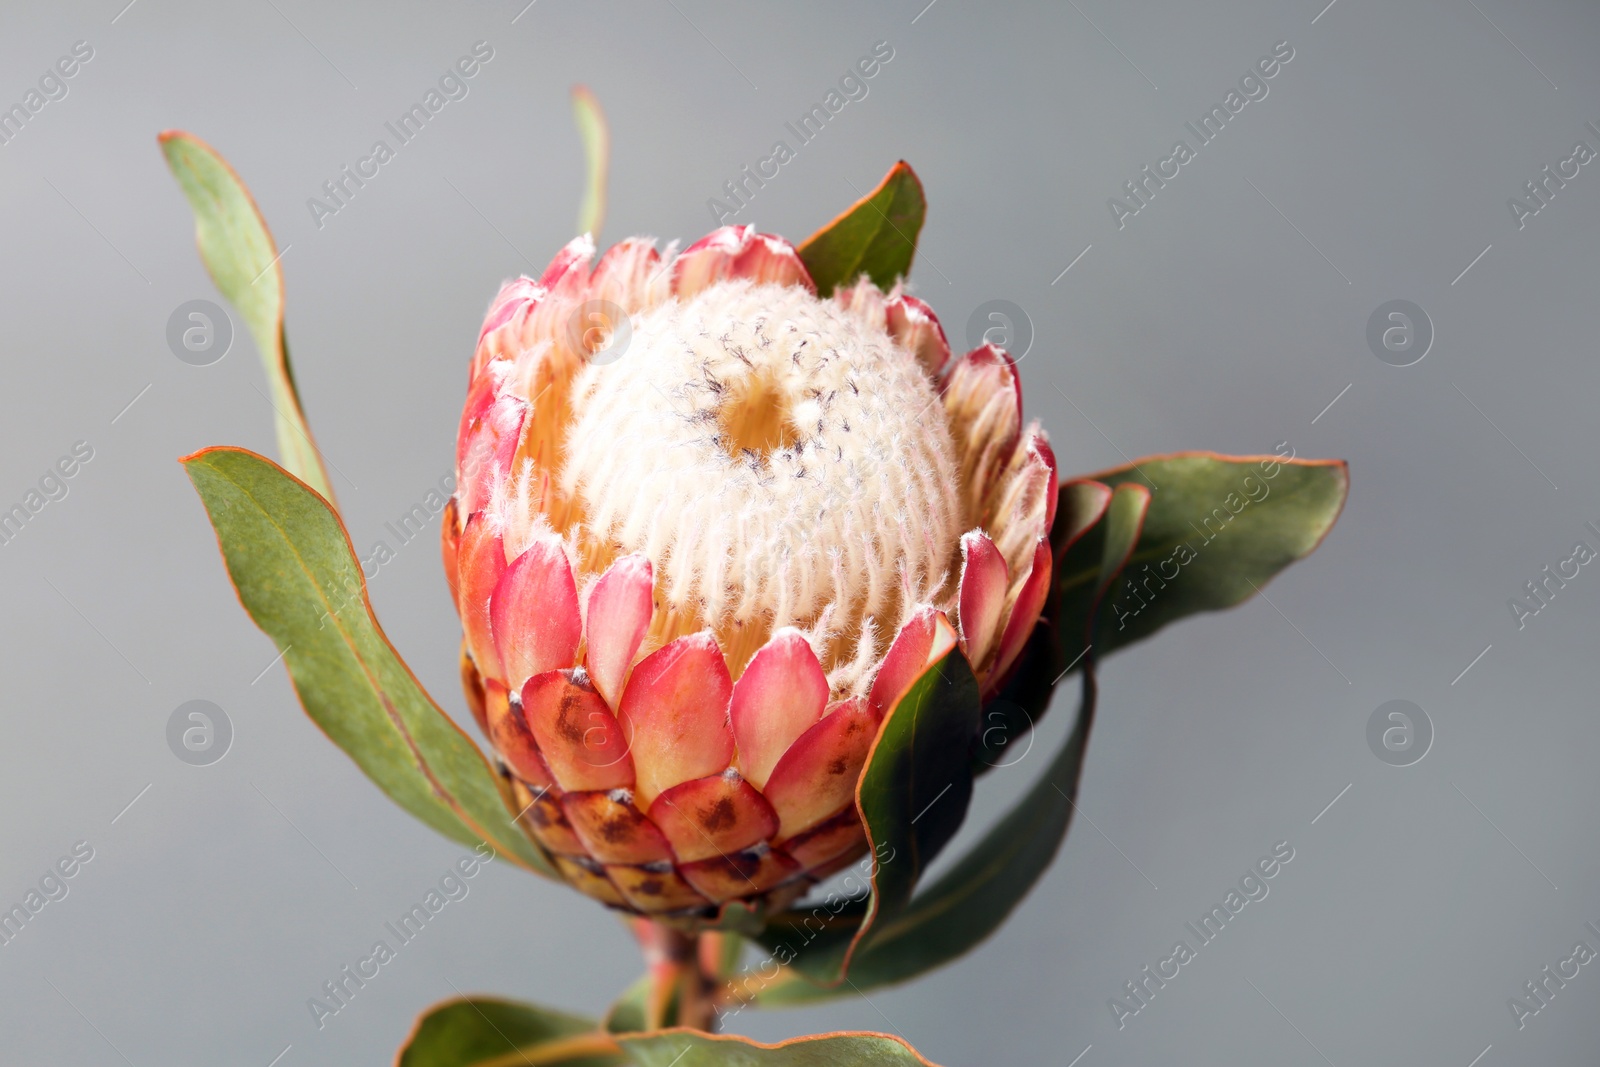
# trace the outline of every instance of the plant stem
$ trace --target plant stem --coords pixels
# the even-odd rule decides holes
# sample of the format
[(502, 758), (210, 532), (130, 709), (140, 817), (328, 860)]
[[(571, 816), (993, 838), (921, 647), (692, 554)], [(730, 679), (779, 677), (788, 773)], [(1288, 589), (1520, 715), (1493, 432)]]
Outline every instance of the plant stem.
[(651, 991), (646, 1007), (647, 1024), (652, 1028), (679, 1025), (710, 1032), (716, 1028), (717, 1007), (714, 992), (717, 984), (714, 973), (704, 957), (715, 954), (702, 952), (701, 935), (690, 933), (641, 917), (634, 922), (634, 932), (641, 945), (651, 982)]

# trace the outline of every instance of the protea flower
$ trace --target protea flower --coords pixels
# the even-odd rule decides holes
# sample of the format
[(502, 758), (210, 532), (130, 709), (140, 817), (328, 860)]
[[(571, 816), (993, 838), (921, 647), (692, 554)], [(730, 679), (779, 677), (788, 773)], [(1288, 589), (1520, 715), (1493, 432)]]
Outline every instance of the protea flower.
[(443, 555), (465, 631), (462, 671), (469, 702), (511, 776), (526, 827), (575, 887), (611, 906), (651, 916), (707, 914), (730, 901), (781, 903), (864, 855), (867, 841), (854, 804), (855, 787), (884, 715), (930, 665), (958, 646), (988, 696), (1006, 680), (1041, 612), (1053, 564), (1047, 538), (1057, 495), (1056, 463), (1042, 431), (1023, 422), (1020, 381), (1006, 352), (988, 344), (955, 359), (933, 310), (896, 286), (886, 293), (865, 278), (822, 299), (791, 244), (747, 227), (723, 227), (678, 254), (641, 238), (622, 241), (598, 260), (587, 236), (567, 245), (538, 280), (516, 278), (495, 297), (479, 335), (457, 447), (458, 488), (443, 519)]

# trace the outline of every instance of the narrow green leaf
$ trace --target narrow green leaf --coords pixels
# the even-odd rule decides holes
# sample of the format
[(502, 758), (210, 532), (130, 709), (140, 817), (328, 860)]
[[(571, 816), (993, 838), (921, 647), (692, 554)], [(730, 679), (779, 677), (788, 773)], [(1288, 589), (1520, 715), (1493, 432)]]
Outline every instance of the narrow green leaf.
[(970, 757), (979, 726), (979, 688), (965, 657), (956, 647), (920, 677), (887, 718), (858, 784), (858, 799), (878, 862), (874, 873), (875, 903), (868, 914), (892, 914), (907, 902), (922, 872), (956, 833), (964, 819), (972, 791)]
[(960, 648), (953, 648), (917, 680), (885, 719), (856, 790), (874, 859), (870, 895), (864, 908), (827, 910), (826, 928), (818, 935), (816, 912), (792, 911), (775, 916), (759, 940), (811, 979), (828, 985), (842, 982), (852, 951), (879, 921), (886, 921), (905, 906), (925, 868), (954, 835), (965, 816), (972, 789), (971, 758), (978, 732), (980, 707), (978, 685)]
[(465, 733), (427, 695), (386, 637), (371, 610), (360, 566), (341, 521), (328, 503), (271, 461), (243, 449), (213, 448), (188, 456), (182, 461), (211, 518), (231, 578), (245, 609), (281, 650), (300, 701), (310, 717), (387, 794), (409, 812), (451, 839), (473, 845), (484, 840), (518, 864), (555, 877), (549, 863), (515, 825), (506, 786)]
[[(1051, 864), (1068, 830), (1094, 715), (1097, 691), (1091, 656), (1084, 672), (1082, 704), (1073, 730), (1032, 788), (959, 862), (902, 910), (868, 931), (849, 962), (849, 986), (834, 989), (796, 976), (768, 987), (757, 996), (757, 1003), (770, 1006), (804, 1003), (903, 981), (942, 965), (971, 950), (997, 930)], [(1101, 594), (1119, 575), (1139, 538), (1149, 494), (1140, 486), (1122, 486), (1108, 496), (1090, 490), (1073, 503), (1077, 513), (1068, 517), (1064, 540), (1068, 549), (1088, 526), (1100, 530), (1095, 591)], [(1090, 597), (1091, 616), (1099, 597)]]
[(851, 285), (865, 272), (878, 287), (887, 290), (896, 280), (909, 274), (926, 208), (922, 185), (908, 163), (898, 161), (876, 188), (801, 244), (798, 251), (821, 296), (829, 296), (837, 287)]
[(535, 1005), (488, 997), (476, 996), (449, 1000), (436, 1005), (419, 1016), (395, 1060), (396, 1067), (540, 1067), (557, 1063), (574, 1067), (607, 1067), (629, 1063), (609, 1036), (599, 1033), (594, 1021)]
[(1231, 607), (1252, 596), (1282, 569), (1312, 552), (1331, 529), (1345, 502), (1349, 484), (1347, 464), (1336, 460), (1287, 460), (1278, 455), (1236, 457), (1197, 452), (1147, 458), (1095, 477), (1109, 485), (1155, 485), (1140, 541), (1098, 621), (1095, 653), (1098, 657), (1142, 639), (1166, 625), (1193, 614)]
[(609, 130), (605, 114), (597, 98), (585, 85), (575, 85), (572, 90), (573, 115), (583, 144), (587, 169), (584, 196), (579, 210), (577, 232), (590, 234), (597, 242), (605, 218), (610, 145)]
[(277, 246), (247, 187), (220, 154), (203, 141), (183, 131), (169, 130), (158, 136), (162, 151), (195, 215), (199, 253), (220, 293), (232, 304), (250, 332), (266, 370), (275, 417), (276, 438), (285, 466), (331, 503), (336, 502), (321, 456), (313, 441), (296, 388), (290, 364), (284, 327), (284, 284)]
[(798, 1038), (770, 1046), (737, 1035), (713, 1035), (689, 1029), (672, 1029), (645, 1035), (623, 1037), (618, 1040), (639, 1067), (934, 1067), (899, 1037), (865, 1032), (844, 1032)]

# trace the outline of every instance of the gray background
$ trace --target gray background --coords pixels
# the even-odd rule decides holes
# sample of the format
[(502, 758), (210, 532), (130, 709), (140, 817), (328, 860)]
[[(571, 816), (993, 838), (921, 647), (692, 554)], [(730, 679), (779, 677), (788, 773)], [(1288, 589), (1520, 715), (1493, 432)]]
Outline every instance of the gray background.
[[(1048, 876), (997, 936), (962, 962), (904, 987), (803, 1011), (740, 1014), (731, 1028), (767, 1039), (837, 1028), (897, 1030), (937, 1063), (1130, 1064), (1574, 1064), (1594, 1062), (1600, 976), (1589, 966), (1519, 1032), (1506, 1000), (1600, 921), (1600, 849), (1593, 840), (1600, 579), (1587, 569), (1520, 632), (1505, 603), (1600, 519), (1593, 352), (1599, 177), (1589, 166), (1519, 231), (1505, 202), (1600, 120), (1600, 10), (1575, 2), (1305, 0), (1216, 4), (804, 4), (481, 2), (321, 5), (295, 0), (28, 5), (10, 0), (0, 34), (0, 97), (8, 104), (80, 38), (96, 56), (0, 155), (0, 300), (6, 364), (0, 502), (9, 507), (79, 438), (96, 450), (71, 487), (1, 550), (0, 901), (9, 907), (78, 839), (96, 856), (0, 956), (0, 1046), (8, 1063), (325, 1065), (386, 1062), (417, 1011), (460, 988), (596, 1011), (637, 972), (636, 950), (621, 925), (579, 895), (496, 864), (320, 1032), (304, 1003), (462, 854), (389, 803), (300, 713), (271, 646), (236, 605), (200, 506), (174, 458), (214, 442), (274, 451), (262, 373), (247, 337), (210, 368), (179, 363), (163, 340), (168, 314), (186, 299), (218, 299), (193, 250), (191, 217), (154, 143), (159, 129), (184, 127), (215, 143), (252, 186), (286, 256), (289, 331), (303, 396), (362, 552), (446, 471), (480, 313), (503, 277), (538, 270), (571, 235), (583, 172), (567, 87), (587, 81), (608, 109), (615, 136), (608, 238), (639, 232), (692, 240), (711, 227), (705, 202), (881, 39), (895, 59), (735, 220), (803, 238), (904, 156), (925, 180), (931, 204), (915, 281), (955, 336), (980, 302), (1003, 297), (1026, 309), (1037, 335), (1021, 374), (1067, 473), (1179, 448), (1347, 457), (1354, 476), (1348, 510), (1322, 549), (1239, 610), (1185, 623), (1109, 661), (1074, 830)], [(457, 713), (456, 628), (432, 535), (401, 549), (371, 586), (380, 617), (425, 684)], [(481, 38), (495, 59), (344, 211), (317, 230), (304, 203)], [(1107, 1003), (1278, 840), (1296, 857), (1230, 928), (1119, 1032)], [(1119, 232), (1105, 203), (1282, 39), (1296, 56), (1227, 130)], [(1403, 370), (1380, 363), (1363, 340), (1368, 314), (1395, 297), (1420, 303), (1438, 331), (1427, 359)], [(1372, 709), (1396, 697), (1418, 702), (1437, 730), (1432, 752), (1414, 767), (1385, 766), (1364, 741)], [(185, 766), (166, 747), (167, 716), (188, 699), (215, 700), (233, 720), (233, 751), (210, 767)], [(1064, 695), (1028, 758), (984, 780), (965, 839), (1028, 785), (1070, 717)]]

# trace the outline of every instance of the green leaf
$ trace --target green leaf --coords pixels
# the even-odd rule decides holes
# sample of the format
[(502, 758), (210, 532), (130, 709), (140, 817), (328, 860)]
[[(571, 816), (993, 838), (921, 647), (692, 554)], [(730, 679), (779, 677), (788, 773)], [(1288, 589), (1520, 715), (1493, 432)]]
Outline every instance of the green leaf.
[(386, 793), (408, 811), (449, 838), (472, 846), (484, 840), (522, 866), (556, 877), (550, 864), (515, 825), (506, 786), (465, 733), (427, 695), (386, 637), (371, 610), (360, 566), (341, 521), (328, 503), (271, 461), (243, 449), (213, 448), (188, 456), (182, 461), (211, 518), (231, 578), (245, 609), (280, 650), (306, 714)]
[(877, 862), (874, 873), (874, 904), (868, 910), (868, 923), (874, 913), (891, 914), (906, 903), (923, 871), (955, 834), (965, 817), (972, 790), (970, 760), (979, 725), (979, 688), (965, 656), (955, 647), (917, 680), (888, 716), (858, 782), (858, 800)]
[(639, 1067), (934, 1067), (900, 1038), (880, 1033), (845, 1032), (797, 1038), (770, 1046), (736, 1035), (714, 1035), (678, 1028), (646, 1035), (623, 1037), (618, 1040)]
[(158, 136), (162, 151), (195, 215), (197, 243), (201, 257), (221, 294), (234, 306), (252, 336), (268, 375), (278, 446), (286, 467), (331, 503), (336, 502), (321, 456), (311, 436), (292, 374), (284, 328), (284, 284), (277, 246), (249, 191), (226, 161), (205, 142), (183, 131), (169, 130)]
[(573, 115), (583, 144), (587, 168), (584, 196), (579, 210), (577, 232), (589, 234), (598, 241), (605, 215), (610, 143), (608, 123), (598, 100), (586, 86), (576, 84), (572, 90)]
[(629, 1063), (609, 1036), (599, 1033), (594, 1021), (534, 1005), (488, 997), (476, 996), (449, 1000), (436, 1005), (419, 1016), (395, 1060), (396, 1067), (540, 1067), (557, 1063), (576, 1067), (605, 1067)]
[(1337, 460), (1286, 460), (1279, 455), (1235, 457), (1197, 452), (1147, 458), (1094, 477), (1112, 486), (1155, 486), (1139, 543), (1099, 619), (1095, 651), (1098, 657), (1144, 638), (1168, 624), (1196, 613), (1232, 607), (1253, 595), (1282, 569), (1312, 552), (1332, 528), (1345, 502), (1349, 484), (1347, 464)]
[[(900, 910), (861, 935), (849, 959), (849, 986), (840, 990), (805, 955), (753, 998), (761, 1005), (806, 1003), (908, 979), (957, 957), (990, 936), (1048, 867), (1068, 828), (1093, 715), (1094, 660), (1187, 614), (1235, 605), (1290, 563), (1311, 552), (1331, 527), (1345, 499), (1349, 480), (1343, 462), (1188, 454), (1142, 460), (1128, 467), (1064, 485), (1052, 537), (1055, 561), (1052, 595), (1018, 672), (985, 711), (986, 740), (993, 731), (1004, 735), (979, 746), (980, 759), (997, 755), (1003, 743), (1021, 737), (1044, 711), (1062, 672), (1083, 665), (1086, 705), (1061, 751), (1027, 795), (957, 865)], [(834, 955), (853, 912), (848, 908), (811, 922), (813, 942)], [(1164, 588), (1144, 568), (1167, 562), (1166, 579)], [(1127, 583), (1137, 580), (1139, 598)]]
[(653, 986), (652, 976), (647, 973), (635, 980), (609, 1008), (603, 1022), (604, 1028), (611, 1033), (640, 1032), (649, 1029), (648, 1012), (648, 1002)]
[(818, 937), (816, 912), (790, 911), (775, 916), (760, 939), (768, 948), (792, 958), (791, 965), (812, 980), (832, 986), (842, 982), (853, 950), (879, 921), (886, 921), (906, 905), (922, 872), (955, 833), (964, 819), (972, 789), (971, 757), (978, 733), (980, 704), (978, 686), (964, 655), (955, 647), (921, 675), (886, 717), (857, 786), (858, 803), (874, 858), (870, 893), (864, 909), (827, 909), (826, 929)]
[[(1027, 794), (948, 872), (913, 899), (909, 906), (871, 929), (850, 959), (848, 987), (830, 988), (796, 976), (772, 985), (756, 996), (761, 1005), (798, 1004), (903, 981), (943, 965), (972, 949), (997, 930), (1051, 864), (1069, 827), (1094, 714), (1097, 690), (1090, 655), (1083, 679), (1083, 697), (1077, 722), (1059, 752)], [(1129, 485), (1108, 494), (1088, 490), (1073, 503), (1061, 543), (1069, 552), (1089, 527), (1098, 531), (1095, 594), (1102, 593), (1120, 572), (1138, 540), (1149, 496), (1142, 486)], [(1091, 595), (1091, 615), (1099, 597)]]
[(830, 296), (837, 287), (852, 285), (863, 272), (881, 289), (888, 290), (898, 278), (908, 275), (927, 208), (921, 183), (907, 162), (897, 162), (875, 189), (802, 243), (798, 251), (821, 296)]
[[(1080, 666), (1091, 639), (1100, 658), (1192, 613), (1230, 607), (1248, 597), (1284, 567), (1312, 551), (1335, 522), (1348, 491), (1348, 470), (1341, 460), (1286, 460), (1279, 456), (1229, 457), (1204, 452), (1144, 458), (1124, 468), (1063, 484), (1052, 540), (1056, 561), (1053, 596), (1043, 615), (1055, 621), (1055, 641), (1048, 644), (1036, 629), (1020, 667), (985, 712), (978, 771), (1000, 760), (1000, 750), (1026, 733), (1048, 707), (1051, 689), (1063, 671)], [(1127, 574), (1098, 615), (1104, 533), (1091, 505), (1107, 486), (1153, 488), (1139, 543), (1128, 562)], [(1092, 636), (1089, 620), (1098, 619)]]

